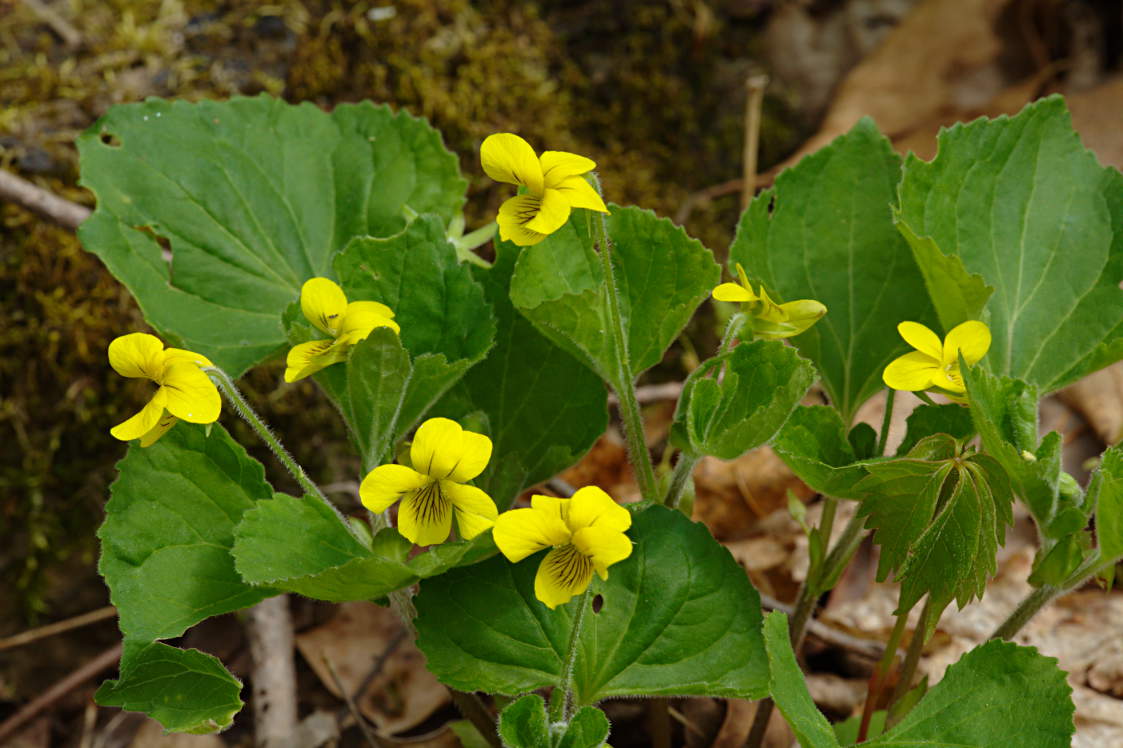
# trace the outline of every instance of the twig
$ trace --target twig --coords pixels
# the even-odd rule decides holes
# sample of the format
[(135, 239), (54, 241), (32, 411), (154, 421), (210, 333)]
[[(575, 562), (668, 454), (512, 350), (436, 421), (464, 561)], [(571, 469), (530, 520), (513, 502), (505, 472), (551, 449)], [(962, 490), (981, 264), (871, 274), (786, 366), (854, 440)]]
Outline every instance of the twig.
[(297, 709), (296, 678), (293, 651), (293, 632), (287, 594), (264, 600), (250, 608), (247, 620), (247, 630), (253, 664), (253, 703), (255, 719), (255, 744), (267, 748), (277, 748), (290, 745), (297, 726)]
[[(636, 399), (641, 404), (665, 400), (677, 400), (681, 394), (683, 387), (683, 382), (677, 381), (671, 381), (664, 383), (640, 386), (636, 388)], [(614, 392), (609, 392), (608, 397), (608, 403), (613, 406), (619, 406), (619, 400)]]
[(344, 700), (348, 710), (362, 732), (367, 743), (374, 748), (381, 748), (385, 745), (373, 731), (358, 711), (354, 701), (341, 681), (331, 660), (326, 654), (321, 654), (323, 661), (337, 689)]
[[(857, 637), (835, 629), (817, 620), (813, 619), (808, 621), (807, 628), (809, 634), (826, 643), (857, 654), (875, 659), (882, 657), (885, 650), (885, 643), (876, 640)], [(790, 616), (794, 611), (794, 606), (779, 601), (766, 595), (761, 594), (761, 603), (764, 608), (782, 611)]]
[(39, 0), (22, 0), (23, 4), (33, 12), (41, 21), (49, 26), (64, 42), (68, 48), (75, 49), (81, 46), (83, 38), (80, 32), (64, 18), (49, 6)]
[(81, 615), (28, 630), (6, 638), (0, 639), (0, 651), (21, 646), (45, 638), (77, 628), (111, 618), (116, 615), (116, 608), (110, 605)]
[(453, 702), (464, 717), (470, 721), (484, 740), (493, 748), (503, 748), (498, 735), (495, 719), (488, 711), (477, 694), (460, 691), (449, 687), (449, 689)]
[(753, 74), (746, 81), (747, 97), (746, 101), (741, 204), (742, 211), (747, 208), (755, 192), (758, 161), (762, 101), (765, 88), (768, 82), (768, 76), (761, 74)]
[(81, 667), (57, 682), (2, 723), (0, 723), (0, 744), (26, 724), (52, 705), (96, 675), (116, 663), (120, 656), (123, 645), (119, 644), (106, 650)]
[(60, 197), (31, 183), (5, 170), (0, 169), (0, 200), (14, 203), (30, 211), (67, 229), (74, 230), (91, 214), (91, 209)]

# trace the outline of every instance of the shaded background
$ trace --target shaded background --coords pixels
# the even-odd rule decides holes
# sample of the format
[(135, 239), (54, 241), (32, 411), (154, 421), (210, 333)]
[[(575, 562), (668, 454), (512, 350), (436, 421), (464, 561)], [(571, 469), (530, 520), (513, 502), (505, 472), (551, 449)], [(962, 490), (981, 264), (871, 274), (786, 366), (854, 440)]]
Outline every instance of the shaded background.
[[(270, 93), (294, 102), (309, 100), (325, 108), (369, 98), (425, 116), (441, 132), (469, 181), (468, 228), (489, 221), (508, 189), (485, 178), (478, 165), (478, 144), (493, 131), (517, 131), (539, 149), (572, 150), (595, 158), (609, 198), (674, 217), (723, 259), (740, 210), (740, 178), (747, 77), (768, 74), (760, 141), (761, 182), (870, 113), (899, 149), (931, 158), (939, 126), (985, 114), (1014, 113), (1027, 101), (1056, 90), (1067, 94), (1076, 127), (1103, 163), (1123, 165), (1123, 10), (1118, 0), (674, 0), (662, 2), (462, 1), (214, 3), (198, 1), (0, 0), (0, 166), (81, 204), (92, 199), (79, 185), (74, 137), (114, 104), (155, 96), (199, 99)], [(0, 559), (0, 637), (107, 605), (107, 593), (96, 572), (96, 531), (116, 463), (126, 448), (107, 433), (142, 400), (141, 388), (112, 374), (104, 355), (109, 339), (144, 326), (132, 299), (72, 235), (13, 205), (1, 204), (0, 209)], [(764, 452), (739, 465), (702, 464), (698, 513), (746, 565), (758, 588), (787, 600), (798, 579), (799, 542), (773, 513), (793, 479)], [(357, 470), (338, 420), (312, 386), (280, 387), (280, 360), (249, 374), (245, 388), (301, 461), (346, 504)], [(0, 655), (0, 719), (120, 637), (111, 620)], [(1110, 370), (1054, 402), (1060, 425), (1090, 454), (1119, 437), (1121, 376)], [(109, 717), (95, 715), (94, 728), (82, 727), (90, 689), (77, 691), (50, 713), (41, 745), (77, 745)], [(713, 337), (708, 308), (652, 378), (674, 382), (696, 354), (704, 357)], [(580, 467), (574, 478), (628, 487), (622, 448), (607, 438)], [(229, 617), (198, 637), (247, 665), (236, 621)], [(289, 481), (240, 424), (224, 413), (222, 422), (262, 460), (281, 491)], [(677, 727), (691, 744), (710, 745), (715, 718), (696, 705), (695, 730)], [(318, 607), (297, 608), (298, 624), (310, 630), (334, 614)], [(655, 447), (673, 403), (649, 405)], [(431, 695), (427, 714), (429, 729), (449, 716)], [(1123, 678), (1109, 672), (1101, 692), (1123, 697)], [(226, 743), (248, 739), (246, 711)], [(339, 703), (311, 693), (304, 707)], [(1123, 717), (1104, 706), (1107, 724)], [(627, 711), (615, 718), (643, 720)]]

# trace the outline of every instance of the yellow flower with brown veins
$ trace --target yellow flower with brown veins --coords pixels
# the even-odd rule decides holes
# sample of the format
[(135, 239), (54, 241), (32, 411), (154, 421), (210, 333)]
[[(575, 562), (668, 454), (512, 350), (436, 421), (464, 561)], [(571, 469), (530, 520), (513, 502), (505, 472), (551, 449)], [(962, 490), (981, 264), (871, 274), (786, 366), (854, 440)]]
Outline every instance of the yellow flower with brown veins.
[(368, 336), (375, 327), (388, 327), (398, 334), (401, 328), (393, 319), (394, 313), (387, 305), (374, 301), (357, 301), (349, 303), (342, 289), (330, 279), (317, 277), (304, 282), (301, 290), (300, 301), (303, 315), (320, 331), (331, 336), (330, 339), (308, 341), (294, 346), (287, 356), (284, 377), (285, 382), (295, 382), (331, 365), (346, 360), (350, 347)]
[(108, 356), (111, 367), (124, 377), (149, 379), (158, 385), (158, 389), (141, 411), (111, 429), (111, 434), (122, 442), (140, 438), (140, 447), (148, 447), (165, 434), (180, 419), (193, 423), (206, 424), (216, 422), (221, 408), (221, 399), (215, 385), (200, 367), (214, 366), (206, 357), (191, 351), (165, 347), (157, 337), (144, 333), (132, 333), (114, 339), (109, 345)]
[(484, 171), (494, 180), (526, 187), (526, 192), (506, 200), (501, 206), (497, 218), (500, 238), (524, 247), (537, 244), (566, 223), (573, 208), (582, 208), (607, 213), (607, 208), (599, 194), (582, 176), (596, 167), (595, 162), (583, 156), (562, 151), (544, 151), (540, 158), (528, 143), (519, 136), (509, 133), (498, 133), (486, 138), (481, 147), (481, 160)]
[(497, 509), (492, 499), (482, 490), (466, 483), (484, 471), (492, 452), (492, 441), (485, 435), (464, 430), (458, 423), (446, 418), (430, 418), (417, 429), (410, 451), (411, 466), (388, 464), (377, 467), (364, 478), (359, 489), (361, 503), (374, 513), (382, 512), (398, 501), (402, 502), (398, 512), (398, 532), (416, 545), (431, 545), (444, 542), (450, 535), (452, 519), (455, 514), (459, 534), (466, 539), (471, 539), (493, 525), (497, 515)]
[(883, 371), (883, 380), (887, 386), (896, 390), (921, 391), (935, 387), (954, 394), (963, 394), (965, 390), (959, 363), (960, 353), (968, 366), (972, 366), (985, 356), (991, 343), (991, 334), (987, 325), (980, 321), (973, 320), (962, 323), (953, 328), (942, 342), (937, 334), (924, 325), (910, 321), (901, 322), (897, 327), (901, 337), (916, 350), (901, 356), (890, 363)]
[(631, 514), (597, 486), (586, 486), (576, 491), (570, 500), (540, 495), (532, 496), (530, 508), (515, 509), (500, 515), (493, 530), (493, 538), (500, 551), (512, 562), (518, 562), (545, 548), (551, 548), (540, 564), (535, 580), (535, 596), (552, 610), (583, 592), (589, 587), (594, 570), (603, 579), (607, 579), (609, 566), (626, 558), (632, 553), (632, 543), (625, 533), (631, 524)]
[(742, 303), (747, 314), (751, 316), (751, 325), (754, 337), (760, 339), (783, 339), (803, 333), (826, 314), (827, 308), (821, 302), (814, 300), (799, 300), (776, 305), (761, 284), (759, 294), (755, 293), (742, 266), (738, 262), (737, 267), (739, 282), (722, 283), (713, 290), (712, 295), (715, 300)]

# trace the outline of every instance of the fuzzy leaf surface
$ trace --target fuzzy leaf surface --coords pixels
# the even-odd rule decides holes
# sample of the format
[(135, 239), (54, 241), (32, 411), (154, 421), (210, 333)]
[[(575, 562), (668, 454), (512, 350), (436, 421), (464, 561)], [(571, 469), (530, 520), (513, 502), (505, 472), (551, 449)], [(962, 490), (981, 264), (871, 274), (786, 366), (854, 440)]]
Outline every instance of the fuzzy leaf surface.
[(458, 419), (474, 413), (486, 421), (486, 430), (493, 443), (493, 454), (486, 470), (473, 482), (491, 495), (501, 509), (506, 508), (523, 489), (548, 479), (578, 461), (608, 426), (607, 393), (603, 382), (592, 370), (543, 335), (513, 307), (508, 293), (518, 251), (510, 243), (497, 243), (498, 255), (491, 269), (476, 268), (474, 272), (494, 310), (497, 322), (496, 343), (485, 360), (474, 366), (437, 407), (434, 412)]
[[(309, 103), (295, 106), (265, 95), (227, 101), (173, 102), (156, 99), (114, 107), (78, 139), (83, 184), (97, 195), (97, 209), (78, 231), (84, 246), (99, 257), (136, 298), (148, 322), (166, 338), (205, 355), (235, 377), (285, 344), (280, 316), (308, 278), (332, 275), (332, 259), (355, 235), (389, 236), (404, 228), (403, 209), (433, 213), (448, 221), (463, 204), (466, 183), (460, 176), (456, 158), (444, 148), (439, 134), (422, 120), (368, 103), (340, 105), (329, 114)], [(173, 259), (165, 261), (160, 241), (167, 242)]]
[(179, 636), (189, 627), (209, 617), (247, 607), (275, 594), (276, 590), (246, 584), (236, 572), (232, 555), (235, 526), (245, 512), (274, 493), (265, 480), (263, 466), (251, 457), (216, 422), (208, 435), (203, 427), (181, 422), (149, 448), (131, 445), (125, 458), (118, 465), (119, 477), (110, 488), (111, 497), (106, 507), (106, 518), (98, 533), (101, 543), (99, 570), (110, 590), (111, 601), (118, 608), (120, 629), (126, 637), (148, 641)]
[(837, 410), (824, 406), (798, 406), (773, 440), (773, 449), (796, 475), (816, 491), (836, 498), (859, 498), (856, 485), (868, 474), (863, 464), (856, 459), (844, 424)]
[[(710, 359), (692, 372), (685, 385), (675, 417), (675, 428), (686, 433), (690, 452), (731, 460), (768, 441), (786, 421), (815, 379), (814, 367), (781, 342), (760, 340), (741, 344), (728, 353)], [(715, 372), (725, 368), (720, 383), (715, 376)]]
[[(590, 704), (611, 696), (684, 694), (758, 698), (766, 692), (768, 675), (761, 637), (759, 597), (736, 562), (701, 524), (692, 523), (679, 512), (656, 506), (638, 512), (628, 533), (635, 545), (631, 557), (610, 567), (607, 582), (594, 581), (594, 592), (604, 599), (600, 612), (587, 611), (575, 671), (574, 691), (578, 704)], [(500, 556), (423, 581), (416, 600), (418, 640), (431, 671), (446, 684), (459, 689), (517, 694), (560, 682), (577, 600), (551, 611), (534, 597), (534, 579), (542, 552), (514, 565)]]
[[(1123, 214), (1113, 207), (1123, 202), (1123, 176), (1115, 169), (1102, 167), (1079, 140), (1062, 97), (1054, 96), (1027, 105), (1019, 115), (956, 125), (940, 133), (937, 157), (929, 163), (910, 155), (905, 165), (900, 190), (899, 220), (914, 237), (928, 238), (943, 255), (959, 257), (966, 272), (978, 276), (996, 290), (987, 303), (985, 316), (994, 337), (984, 365), (996, 373), (1020, 379), (1048, 393), (1123, 357)], [(937, 306), (958, 302), (953, 294), (932, 295)]]
[(970, 410), (959, 405), (950, 403), (949, 404), (933, 405), (923, 404), (917, 407), (908, 417), (905, 437), (897, 450), (897, 455), (905, 455), (922, 439), (937, 434), (947, 434), (958, 440), (966, 439), (976, 433)]
[(141, 712), (160, 722), (166, 731), (200, 734), (217, 732), (231, 726), (234, 715), (243, 707), (240, 695), (242, 684), (213, 656), (193, 649), (183, 650), (156, 642), (144, 642), (126, 639), (122, 655), (119, 679), (102, 682), (94, 697), (98, 705), (119, 707), (128, 711)]
[[(613, 245), (611, 254), (625, 323), (628, 362), (635, 376), (656, 364), (719, 280), (719, 269), (708, 250), (668, 220), (638, 208), (612, 205), (607, 228)], [(526, 248), (520, 253), (511, 283), (510, 296), (516, 308), (546, 335), (585, 363), (618, 390), (633, 384), (619, 381), (619, 364), (622, 352), (616, 351), (609, 331), (605, 281), (600, 259), (590, 246), (587, 218), (576, 211), (569, 223), (537, 245)]]
[(794, 733), (802, 748), (836, 748), (840, 745), (831, 726), (815, 704), (807, 688), (805, 677), (799, 666), (790, 642), (787, 616), (777, 611), (769, 614), (764, 620), (763, 632), (770, 673), (770, 694)]
[(882, 386), (881, 372), (892, 359), (908, 350), (894, 329), (899, 321), (910, 320), (932, 325), (936, 314), (909, 246), (895, 227), (891, 212), (900, 175), (900, 159), (870, 119), (859, 121), (851, 131), (777, 176), (774, 187), (759, 194), (742, 216), (730, 252), (730, 268), (741, 262), (751, 280), (762, 282), (778, 302), (812, 298), (825, 304), (829, 312), (809, 330), (791, 340), (818, 367), (831, 400), (847, 424), (859, 406)]

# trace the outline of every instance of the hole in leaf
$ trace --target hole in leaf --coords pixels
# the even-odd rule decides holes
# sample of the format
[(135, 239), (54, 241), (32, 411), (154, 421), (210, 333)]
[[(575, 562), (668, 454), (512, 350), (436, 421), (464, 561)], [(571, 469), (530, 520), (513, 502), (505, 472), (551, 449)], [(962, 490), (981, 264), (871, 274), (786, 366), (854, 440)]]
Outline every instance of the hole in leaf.
[(113, 133), (103, 132), (100, 136), (101, 142), (107, 146), (117, 148), (121, 146), (121, 141)]
[(154, 240), (161, 247), (163, 259), (169, 263), (172, 259), (172, 252), (170, 240), (166, 237), (158, 233), (150, 226), (134, 226), (133, 228), (138, 231), (145, 234)]
[(604, 600), (602, 595), (598, 594), (594, 596), (591, 604), (592, 608), (592, 612), (595, 614), (599, 613), (603, 607)]

